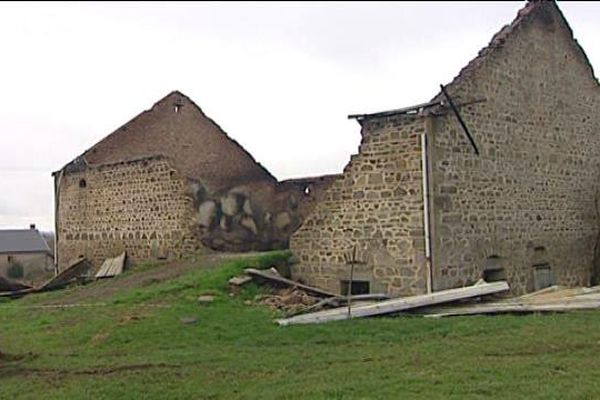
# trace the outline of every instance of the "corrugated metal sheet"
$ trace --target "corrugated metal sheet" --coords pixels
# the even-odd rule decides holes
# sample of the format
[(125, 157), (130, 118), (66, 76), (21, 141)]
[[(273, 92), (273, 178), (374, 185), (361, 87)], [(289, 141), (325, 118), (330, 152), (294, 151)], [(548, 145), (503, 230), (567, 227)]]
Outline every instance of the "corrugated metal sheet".
[(113, 277), (122, 273), (124, 268), (126, 254), (124, 251), (122, 254), (114, 258), (110, 258), (105, 260), (99, 270), (94, 277), (98, 278), (102, 278)]

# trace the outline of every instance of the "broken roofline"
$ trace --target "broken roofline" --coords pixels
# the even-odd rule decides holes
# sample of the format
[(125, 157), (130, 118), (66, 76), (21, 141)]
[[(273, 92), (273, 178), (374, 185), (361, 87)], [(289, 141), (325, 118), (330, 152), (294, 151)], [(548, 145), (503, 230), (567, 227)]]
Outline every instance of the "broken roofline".
[[(348, 119), (364, 120), (365, 119), (386, 117), (395, 115), (408, 114), (417, 114), (425, 109), (438, 106), (446, 108), (450, 107), (448, 102), (445, 100), (439, 100), (430, 102), (423, 103), (407, 107), (380, 112), (367, 114), (356, 114), (348, 115)], [(486, 101), (486, 98), (478, 98), (473, 100), (457, 104), (456, 107), (461, 107)]]
[[(534, 10), (540, 7), (551, 6), (557, 12), (565, 27), (566, 27), (578, 53), (582, 56), (583, 61), (589, 70), (592, 78), (596, 84), (600, 84), (594, 73), (594, 70), (586, 53), (574, 36), (573, 31), (568, 22), (554, 0), (546, 1), (533, 0), (528, 2), (518, 13), (516, 17), (510, 24), (506, 25), (498, 32), (493, 36), (489, 44), (480, 50), (477, 56), (469, 62), (449, 84), (443, 86), (452, 88), (455, 83), (461, 81), (469, 72), (475, 68), (496, 49), (501, 48), (509, 35), (530, 16), (532, 15)], [(384, 117), (403, 114), (417, 114), (420, 110), (437, 106), (447, 106), (440, 97), (444, 95), (440, 93), (433, 99), (439, 99), (433, 101), (404, 108), (369, 114), (361, 114), (349, 115), (348, 118), (360, 120), (372, 118)], [(457, 108), (468, 104), (467, 103), (456, 104)]]

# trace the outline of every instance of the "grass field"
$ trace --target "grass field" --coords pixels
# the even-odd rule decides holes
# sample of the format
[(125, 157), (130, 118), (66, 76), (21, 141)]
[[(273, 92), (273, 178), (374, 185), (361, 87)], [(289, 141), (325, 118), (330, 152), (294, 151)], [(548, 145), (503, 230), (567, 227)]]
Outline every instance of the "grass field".
[[(276, 314), (263, 307), (244, 305), (261, 289), (253, 285), (238, 297), (228, 297), (226, 280), (248, 266), (263, 268), (286, 257), (287, 253), (268, 253), (247, 258), (199, 259), (180, 262), (169, 271), (169, 265), (144, 265), (129, 271), (119, 278), (53, 292), (0, 302), (0, 399), (26, 398), (33, 399), (374, 399), (452, 398), (459, 399), (492, 398), (600, 399), (600, 312), (519, 316), (463, 317), (436, 320), (416, 317), (373, 318), (308, 326), (279, 327), (273, 324)], [(216, 294), (216, 301), (205, 305), (197, 303), (197, 296), (206, 293)], [(182, 323), (182, 318), (197, 317), (195, 324)]]

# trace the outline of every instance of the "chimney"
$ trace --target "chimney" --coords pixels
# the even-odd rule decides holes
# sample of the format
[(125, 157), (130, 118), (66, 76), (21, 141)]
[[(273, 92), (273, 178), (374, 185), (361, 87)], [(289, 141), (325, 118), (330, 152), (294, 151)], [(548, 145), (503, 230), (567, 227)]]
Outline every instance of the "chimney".
[(35, 230), (36, 229), (36, 225), (34, 224), (30, 224), (30, 228), (31, 230)]

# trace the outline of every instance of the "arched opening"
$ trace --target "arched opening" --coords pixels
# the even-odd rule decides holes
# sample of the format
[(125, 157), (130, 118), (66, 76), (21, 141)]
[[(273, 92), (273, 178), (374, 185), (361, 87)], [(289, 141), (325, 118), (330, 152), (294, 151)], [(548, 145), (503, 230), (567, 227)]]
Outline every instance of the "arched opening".
[(79, 184), (79, 188), (85, 188), (87, 187), (87, 183), (85, 179), (81, 178), (83, 179), (80, 179)]

